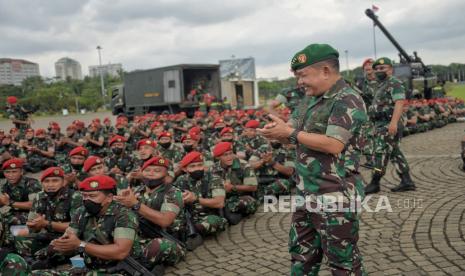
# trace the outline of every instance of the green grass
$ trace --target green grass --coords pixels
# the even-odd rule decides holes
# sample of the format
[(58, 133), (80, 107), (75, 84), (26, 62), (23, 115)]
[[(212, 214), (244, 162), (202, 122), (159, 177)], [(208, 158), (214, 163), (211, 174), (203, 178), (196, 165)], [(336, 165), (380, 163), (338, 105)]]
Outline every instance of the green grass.
[(452, 86), (451, 84), (451, 89), (448, 93), (447, 91), (447, 96), (451, 96), (463, 99), (465, 100), (465, 85), (463, 84), (453, 84)]

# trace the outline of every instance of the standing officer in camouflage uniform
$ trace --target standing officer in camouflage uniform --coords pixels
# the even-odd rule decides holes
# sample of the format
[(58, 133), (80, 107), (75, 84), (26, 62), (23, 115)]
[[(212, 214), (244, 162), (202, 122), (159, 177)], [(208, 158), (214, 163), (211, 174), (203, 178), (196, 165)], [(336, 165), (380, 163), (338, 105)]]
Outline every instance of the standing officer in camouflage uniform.
[[(34, 255), (34, 260), (39, 260), (46, 266), (48, 262), (47, 257), (47, 247), (52, 240), (62, 235), (67, 227), (77, 209), (82, 205), (82, 198), (79, 192), (76, 192), (65, 185), (64, 178), (64, 170), (58, 167), (50, 167), (43, 172), (40, 179), (43, 187), (43, 191), (39, 192), (33, 202), (28, 217), (27, 225), (29, 230), (29, 235), (22, 237), (16, 237), (15, 242), (16, 252), (22, 256), (29, 256)], [(58, 260), (54, 259), (55, 264)]]
[(144, 185), (139, 187), (134, 190), (128, 189), (115, 198), (123, 205), (131, 209), (138, 214), (140, 229), (139, 234), (141, 239), (140, 242), (143, 248), (144, 256), (151, 265), (164, 264), (173, 265), (179, 262), (184, 257), (185, 253), (184, 248), (177, 242), (150, 232), (150, 229), (146, 225), (159, 229), (161, 228), (166, 229), (171, 233), (176, 233), (180, 225), (176, 218), (180, 215), (183, 208), (183, 204), (181, 191), (177, 188), (165, 182), (168, 175), (169, 161), (161, 157), (154, 157), (143, 164), (142, 171)]
[(402, 124), (401, 119), (405, 97), (405, 89), (400, 80), (392, 76), (393, 71), (392, 62), (389, 58), (378, 58), (373, 65), (377, 79), (379, 83), (371, 106), (369, 108), (370, 119), (374, 121), (375, 132), (374, 137), (375, 137), (374, 150), (375, 154), (374, 167), (374, 172), (370, 184), (365, 187), (365, 194), (376, 193), (380, 191), (380, 181), (386, 171), (389, 160), (394, 163), (397, 172), (401, 179), (400, 185), (392, 189), (393, 192), (415, 190), (415, 186), (410, 177), (408, 163), (400, 149), (400, 141), (402, 133)]
[(254, 170), (243, 160), (237, 158), (232, 149), (232, 144), (228, 142), (220, 142), (213, 149), (213, 156), (218, 160), (212, 168), (212, 173), (220, 176), (223, 181), (226, 194), (224, 213), (225, 218), (233, 225), (239, 223), (243, 216), (247, 216), (255, 213), (260, 203), (256, 198), (257, 187), (258, 185), (256, 176)]
[(27, 111), (21, 106), (17, 104), (17, 98), (13, 96), (8, 96), (7, 99), (7, 112), (9, 119), (11, 119), (16, 128), (20, 130), (21, 134), (22, 133), (31, 126), (31, 120)]
[[(362, 67), (364, 71), (364, 77), (361, 91), (361, 95), (364, 101), (367, 108), (371, 105), (373, 100), (377, 84), (376, 78), (372, 67), (374, 60), (370, 58), (363, 61)], [(367, 120), (362, 129), (364, 141), (363, 153), (368, 161), (367, 164), (369, 166), (373, 166), (373, 162), (374, 132), (374, 126), (372, 120)]]
[(183, 190), (183, 200), (185, 205), (190, 211), (197, 231), (204, 236), (214, 234), (224, 230), (227, 222), (220, 214), (220, 210), (224, 207), (225, 193), (223, 182), (220, 176), (213, 174), (212, 170), (205, 165), (203, 156), (200, 152), (192, 151), (184, 156), (180, 163), (180, 167), (186, 173), (178, 178), (174, 185)]
[(3, 218), (4, 226), (4, 237), (1, 237), (0, 244), (3, 243), (3, 246), (12, 246), (13, 237), (9, 231), (10, 225), (25, 225), (27, 220), (28, 213), (32, 206), (32, 201), (42, 189), (40, 183), (35, 179), (27, 177), (23, 175), (23, 159), (13, 158), (2, 164), (2, 169), (6, 179), (0, 184), (0, 214)]
[[(361, 128), (366, 119), (366, 113), (364, 103), (360, 95), (347, 84), (340, 75), (339, 70), (338, 51), (326, 44), (311, 44), (294, 55), (291, 66), (296, 75), (299, 85), (305, 89), (307, 97), (297, 110), (298, 121), (287, 124), (278, 117), (269, 115), (274, 120), (259, 131), (266, 137), (297, 144), (297, 159), (295, 164), (299, 179), (297, 187), (297, 195), (306, 196), (307, 204), (297, 204), (291, 223), (289, 247), (292, 262), (290, 275), (318, 275), (323, 255), (327, 258), (329, 267), (333, 275), (362, 275), (362, 259), (357, 246), (359, 223), (359, 213), (353, 210), (329, 210), (323, 206), (316, 208), (317, 204), (316, 197), (323, 201), (327, 197), (335, 196), (347, 208), (359, 193), (363, 193), (363, 182), (358, 173), (358, 156), (349, 152), (351, 148), (355, 154), (360, 147), (359, 140)], [(314, 210), (307, 210), (305, 205), (310, 205)]]

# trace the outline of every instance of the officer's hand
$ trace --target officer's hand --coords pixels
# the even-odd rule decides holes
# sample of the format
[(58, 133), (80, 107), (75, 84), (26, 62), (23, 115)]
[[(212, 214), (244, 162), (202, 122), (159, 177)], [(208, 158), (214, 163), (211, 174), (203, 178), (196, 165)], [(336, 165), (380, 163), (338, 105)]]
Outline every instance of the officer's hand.
[(389, 135), (394, 136), (397, 134), (397, 124), (391, 122), (388, 127), (388, 131)]
[(119, 168), (115, 167), (111, 169), (110, 172), (116, 174), (123, 174), (123, 173)]
[(186, 203), (190, 203), (194, 202), (197, 198), (195, 194), (189, 191), (184, 191), (182, 197), (183, 195), (183, 202)]
[(61, 237), (52, 241), (51, 244), (53, 247), (53, 249), (59, 252), (68, 252), (76, 250), (79, 246), (81, 241), (79, 239), (74, 232), (75, 231), (68, 231), (68, 229), (67, 229), (64, 235)]
[(138, 202), (137, 198), (131, 188), (129, 188), (122, 191), (121, 195), (114, 196), (114, 199), (126, 207), (130, 208), (137, 204)]
[(265, 137), (269, 139), (273, 139), (282, 140), (286, 139), (292, 134), (293, 130), (290, 126), (286, 124), (283, 120), (276, 116), (269, 114), (271, 115), (267, 115), (274, 121), (270, 123), (265, 125), (263, 129), (257, 129), (257, 131)]
[(9, 205), (9, 197), (8, 195), (4, 193), (5, 194), (0, 195), (0, 205)]
[(224, 188), (226, 192), (231, 192), (234, 186), (229, 182), (225, 182), (224, 184)]
[(48, 223), (48, 221), (46, 220), (44, 215), (40, 215), (31, 221), (27, 223), (28, 224), (26, 225), (34, 230), (40, 230), (46, 227)]

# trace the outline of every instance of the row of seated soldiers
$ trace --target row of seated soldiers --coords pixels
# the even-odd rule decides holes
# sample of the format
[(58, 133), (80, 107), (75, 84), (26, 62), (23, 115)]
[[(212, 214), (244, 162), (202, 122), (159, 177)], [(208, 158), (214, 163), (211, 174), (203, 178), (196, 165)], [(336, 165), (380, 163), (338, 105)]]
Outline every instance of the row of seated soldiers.
[[(165, 265), (173, 265), (182, 260), (187, 250), (192, 250), (201, 244), (204, 237), (213, 235), (255, 213), (264, 195), (288, 194), (293, 185), (294, 160), (293, 149), (276, 141), (268, 141), (258, 135), (257, 130), (267, 120), (262, 111), (197, 114), (193, 119), (187, 119), (184, 114), (163, 117), (150, 115), (136, 118), (132, 124), (123, 116), (117, 118), (115, 126), (94, 119), (87, 129), (78, 121), (67, 127), (65, 135), (61, 134), (58, 123), (52, 122), (48, 130), (39, 129), (18, 134), (14, 132), (2, 135), (2, 167), (4, 178), (0, 185), (0, 244), (0, 273), (23, 272), (27, 275), (66, 275), (83, 272), (76, 268), (60, 271), (57, 267), (70, 262), (70, 256), (81, 255), (88, 271), (105, 273), (116, 272), (131, 275), (130, 270), (118, 265), (129, 256), (157, 275)], [(41, 173), (39, 180), (25, 175), (28, 171)], [(280, 116), (289, 116), (285, 110)]]

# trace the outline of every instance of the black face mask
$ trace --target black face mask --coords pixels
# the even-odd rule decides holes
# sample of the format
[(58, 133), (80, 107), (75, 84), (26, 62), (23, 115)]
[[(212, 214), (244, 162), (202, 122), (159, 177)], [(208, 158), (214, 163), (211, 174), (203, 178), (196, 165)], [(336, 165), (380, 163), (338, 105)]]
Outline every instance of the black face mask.
[(222, 139), (222, 141), (227, 142), (233, 142), (233, 139), (231, 138), (229, 139)]
[(192, 172), (189, 172), (189, 176), (193, 179), (196, 180), (200, 180), (204, 175), (204, 170), (196, 170)]
[(85, 200), (84, 199), (83, 204), (87, 212), (92, 216), (97, 216), (100, 212), (102, 208), (103, 207), (101, 203), (97, 203), (93, 201), (89, 200)]
[(282, 144), (278, 142), (272, 142), (271, 145), (273, 149), (277, 149), (281, 148)]
[(83, 166), (83, 164), (71, 164), (72, 168), (76, 170), (81, 171)]
[(171, 142), (167, 142), (169, 143), (159, 143), (160, 145), (161, 146), (166, 149), (167, 149), (171, 146)]
[(378, 81), (384, 81), (387, 77), (387, 76), (386, 72), (375, 72), (375, 75)]
[(52, 192), (44, 192), (46, 193), (48, 197), (53, 198), (55, 198), (57, 194), (58, 194), (60, 190)]
[(193, 149), (193, 145), (183, 145), (183, 147), (186, 153), (187, 152), (191, 152)]
[(52, 133), (51, 132), (50, 137), (53, 139), (57, 138), (57, 134)]
[(114, 147), (116, 148), (112, 148), (112, 152), (116, 155), (121, 155), (123, 153), (123, 149), (121, 148)]
[(164, 183), (164, 178), (161, 178), (157, 179), (144, 179), (144, 183), (148, 188), (153, 189), (156, 187), (157, 187), (163, 183)]

